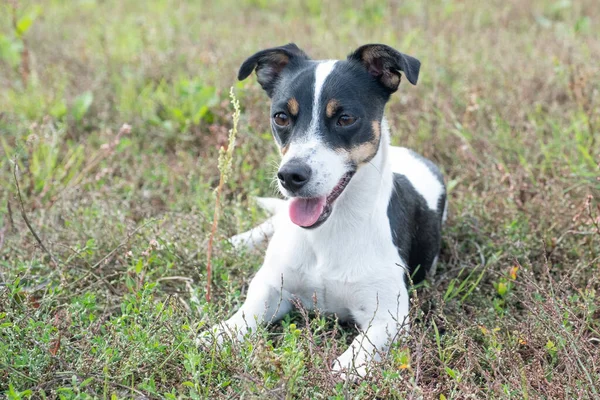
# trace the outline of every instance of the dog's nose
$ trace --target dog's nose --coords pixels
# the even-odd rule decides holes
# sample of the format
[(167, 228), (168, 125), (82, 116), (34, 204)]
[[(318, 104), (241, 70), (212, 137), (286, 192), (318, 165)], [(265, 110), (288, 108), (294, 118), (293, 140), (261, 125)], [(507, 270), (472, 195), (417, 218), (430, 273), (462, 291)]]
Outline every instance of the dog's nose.
[(291, 160), (279, 169), (277, 176), (283, 187), (292, 192), (296, 192), (302, 188), (310, 179), (312, 172), (310, 167), (305, 163), (298, 160)]

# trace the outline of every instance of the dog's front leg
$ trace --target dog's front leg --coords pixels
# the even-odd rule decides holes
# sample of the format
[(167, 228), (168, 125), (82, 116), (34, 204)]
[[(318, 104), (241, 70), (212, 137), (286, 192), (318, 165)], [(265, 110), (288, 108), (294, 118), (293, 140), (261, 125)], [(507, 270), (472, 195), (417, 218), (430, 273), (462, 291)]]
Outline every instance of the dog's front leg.
[(251, 330), (255, 330), (257, 326), (270, 323), (280, 319), (291, 310), (292, 306), (291, 301), (291, 296), (283, 287), (283, 277), (281, 274), (279, 285), (277, 285), (269, 271), (267, 273), (264, 265), (250, 283), (246, 300), (241, 307), (231, 318), (216, 325), (212, 329), (208, 334), (212, 336), (220, 343), (227, 337), (236, 340), (242, 339), (245, 334)]
[[(357, 311), (353, 316), (361, 331), (346, 351), (336, 359), (333, 365), (333, 371), (341, 373), (343, 380), (347, 377), (354, 379), (365, 377), (372, 363), (381, 360), (381, 356), (386, 354), (389, 347), (400, 335), (407, 333), (409, 327), (408, 320), (408, 293), (404, 291), (397, 297), (396, 302), (384, 302), (382, 307), (364, 304), (360, 305)], [(371, 310), (371, 315), (366, 311), (361, 310)]]

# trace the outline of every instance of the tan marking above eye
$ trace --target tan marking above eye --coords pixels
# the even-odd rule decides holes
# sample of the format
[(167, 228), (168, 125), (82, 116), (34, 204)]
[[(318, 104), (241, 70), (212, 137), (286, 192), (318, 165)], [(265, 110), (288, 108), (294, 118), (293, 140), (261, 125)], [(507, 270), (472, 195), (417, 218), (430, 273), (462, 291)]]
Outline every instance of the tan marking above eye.
[(329, 100), (326, 106), (326, 116), (329, 118), (331, 118), (336, 112), (339, 107), (339, 103), (336, 99), (333, 99)]
[(290, 112), (292, 116), (297, 116), (299, 112), (299, 104), (297, 100), (293, 97), (289, 99), (287, 105)]

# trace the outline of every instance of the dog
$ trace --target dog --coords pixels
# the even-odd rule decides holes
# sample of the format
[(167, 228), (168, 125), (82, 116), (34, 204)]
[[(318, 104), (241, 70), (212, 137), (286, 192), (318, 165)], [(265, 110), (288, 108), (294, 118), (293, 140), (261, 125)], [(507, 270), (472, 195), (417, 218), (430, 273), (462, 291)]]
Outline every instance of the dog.
[(270, 237), (263, 265), (251, 281), (245, 302), (231, 318), (215, 326), (212, 331), (220, 342), (225, 338), (239, 339), (259, 325), (279, 320), (298, 303), (308, 309), (317, 309), (356, 323), (361, 331), (347, 350), (335, 360), (332, 370), (345, 376), (365, 377), (374, 361), (381, 360), (394, 340), (408, 331), (409, 289), (411, 282), (418, 283), (435, 268), (441, 244), (441, 232), (447, 211), (446, 190), (442, 174), (434, 163), (405, 148), (390, 146), (390, 131), (384, 115), (385, 105), (399, 86), (402, 74), (413, 86), (417, 83), (420, 67), (418, 60), (383, 44), (370, 44), (359, 47), (344, 60), (313, 61), (293, 43), (260, 51), (248, 58), (240, 67), (238, 79), (244, 80), (255, 71), (258, 81), (271, 100), (271, 129), (282, 156), (277, 175), (278, 189), (287, 200), (261, 199), (259, 203), (276, 215), (256, 228), (232, 238), (232, 243), (253, 248)]

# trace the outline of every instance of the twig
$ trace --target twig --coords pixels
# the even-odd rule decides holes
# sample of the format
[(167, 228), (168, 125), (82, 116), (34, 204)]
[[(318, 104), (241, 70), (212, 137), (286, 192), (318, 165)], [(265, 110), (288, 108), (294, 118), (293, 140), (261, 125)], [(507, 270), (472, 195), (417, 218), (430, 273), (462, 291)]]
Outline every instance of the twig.
[(268, 398), (285, 399), (285, 395), (279, 393), (284, 391), (286, 387), (282, 386), (276, 388), (270, 389), (266, 387), (264, 383), (250, 375), (246, 373), (235, 374), (234, 377), (241, 380), (246, 380), (253, 383), (259, 388), (268, 393)]
[(240, 115), (240, 109), (239, 102), (235, 96), (232, 86), (230, 92), (231, 102), (234, 108), (233, 119), (233, 126), (229, 133), (227, 149), (221, 147), (219, 153), (218, 166), (220, 174), (219, 184), (216, 193), (216, 199), (212, 225), (207, 250), (207, 273), (206, 296), (207, 303), (211, 301), (211, 290), (212, 268), (211, 262), (214, 239), (217, 229), (221, 205), (221, 199), (223, 187), (227, 181), (231, 171), (231, 167), (237, 132), (237, 127)]
[(146, 393), (142, 391), (131, 386), (124, 385), (120, 383), (113, 381), (106, 382), (106, 377), (104, 377), (99, 374), (92, 374), (80, 376), (71, 371), (66, 371), (62, 372), (55, 373), (56, 378), (52, 381), (61, 380), (65, 380), (69, 379), (73, 374), (77, 379), (77, 380), (82, 382), (90, 377), (101, 384), (106, 383), (110, 385), (135, 393), (143, 398), (157, 398), (156, 395), (149, 392)]
[(5, 235), (6, 227), (3, 226), (0, 230), (0, 250), (1, 250), (4, 244), (5, 239)]
[[(6, 228), (4, 225), (1, 230), (0, 228), (0, 252), (4, 244), (5, 238), (5, 234)], [(0, 288), (6, 285), (6, 281), (4, 276), (1, 270), (0, 271)]]
[[(84, 260), (87, 265), (83, 266), (76, 266), (74, 267), (87, 272), (87, 274), (81, 278), (84, 279), (90, 275), (94, 276), (98, 281), (102, 281), (110, 292), (114, 295), (118, 295), (118, 292), (116, 290), (105, 277), (97, 275), (91, 267), (89, 263)], [(62, 246), (66, 248), (73, 253), (76, 257), (81, 257), (81, 251), (77, 250), (65, 245), (58, 244), (56, 245)], [(70, 256), (64, 263), (68, 265), (70, 260)]]
[(10, 201), (10, 199), (8, 199), (7, 202), (7, 207), (10, 225), (11, 227), (11, 231), (13, 232), (17, 231), (16, 230), (14, 222), (12, 209)]
[[(600, 215), (596, 218), (594, 217), (592, 203), (593, 197), (592, 195), (588, 195), (586, 202), (587, 212), (588, 210), (588, 215), (592, 223), (596, 229), (596, 233), (600, 236)], [(597, 207), (597, 208), (600, 214), (600, 203)]]
[(91, 270), (95, 270), (99, 266), (105, 261), (115, 254), (117, 251), (128, 243), (132, 236), (136, 234), (140, 230), (157, 220), (152, 219), (141, 225), (136, 228), (130, 233), (127, 236), (119, 245), (112, 250), (100, 260), (90, 267)]
[(220, 201), (221, 197), (222, 189), (224, 182), (223, 176), (221, 175), (217, 192), (214, 212), (212, 226), (207, 249), (207, 275), (206, 298), (207, 302), (211, 302), (211, 287), (212, 269), (211, 262), (214, 237), (216, 233), (218, 223), (218, 219), (220, 211)]
[(32, 234), (40, 246), (48, 255), (54, 264), (58, 269), (59, 263), (52, 253), (48, 250), (37, 233), (36, 232), (31, 224), (27, 215), (25, 211), (24, 205), (17, 176), (18, 164), (15, 159), (14, 165), (15, 164), (13, 172), (14, 179), (17, 190), (17, 193), (22, 217), (26, 224), (29, 230)]
[(170, 280), (180, 280), (188, 282), (193, 282), (193, 279), (189, 277), (181, 276), (169, 276), (165, 277), (162, 277), (157, 279), (156, 281), (158, 282)]
[(36, 380), (25, 374), (19, 371), (19, 370), (12, 366), (3, 362), (0, 364), (1, 365), (6, 368), (11, 370), (22, 378), (28, 380), (32, 382), (36, 382)]

